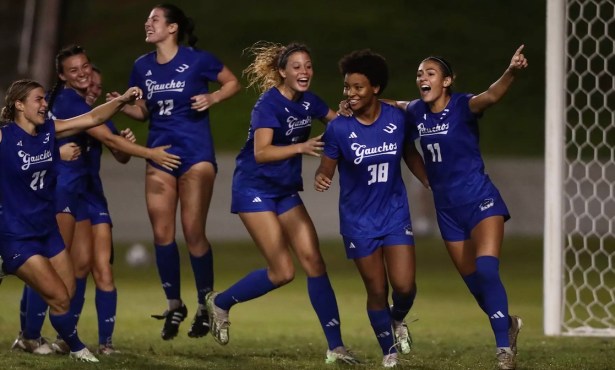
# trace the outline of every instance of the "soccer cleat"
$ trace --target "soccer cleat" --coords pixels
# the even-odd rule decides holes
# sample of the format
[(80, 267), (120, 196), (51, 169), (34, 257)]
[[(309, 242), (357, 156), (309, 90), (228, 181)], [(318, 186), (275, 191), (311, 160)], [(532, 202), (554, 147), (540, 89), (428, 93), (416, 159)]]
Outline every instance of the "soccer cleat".
[(398, 354), (396, 353), (391, 353), (384, 356), (382, 362), (382, 366), (386, 368), (392, 368), (397, 366), (398, 364)]
[(205, 296), (206, 304), (209, 320), (210, 330), (215, 341), (222, 345), (228, 344), (230, 338), (229, 335), (229, 329), (230, 323), (228, 320), (228, 311), (222, 309), (216, 306), (214, 301), (218, 293), (211, 291)]
[(340, 363), (352, 365), (361, 363), (354, 357), (354, 355), (344, 347), (340, 346), (335, 348), (332, 350), (327, 350), (326, 355), (325, 363), (327, 364)]
[(22, 332), (20, 331), (17, 338), (14, 341), (11, 346), (11, 350), (25, 350), (25, 345), (23, 342), (24, 339), (23, 336)]
[(512, 352), (516, 355), (517, 353), (517, 338), (520, 331), (523, 325), (523, 320), (519, 317), (514, 315), (510, 315), (511, 325), (509, 328), (508, 332), (509, 344)]
[(191, 327), (187, 335), (192, 338), (198, 338), (207, 335), (210, 329), (209, 320), (209, 316), (207, 310), (203, 309), (200, 314), (198, 313), (196, 314), (191, 325)]
[(101, 344), (96, 352), (100, 355), (110, 356), (113, 355), (121, 353), (120, 351), (116, 350), (112, 344)]
[(395, 341), (396, 346), (399, 352), (403, 354), (408, 354), (411, 352), (412, 346), (413, 341), (405, 321), (397, 321), (393, 320), (393, 325)]
[(167, 310), (161, 315), (150, 315), (154, 318), (160, 320), (165, 319), (165, 323), (161, 332), (161, 336), (163, 340), (170, 340), (177, 336), (180, 323), (186, 319), (187, 315), (187, 310), (186, 306), (182, 303), (181, 307), (171, 310)]
[(25, 339), (21, 333), (18, 337), (13, 343), (11, 347), (12, 350), (21, 350), (25, 352), (42, 355), (47, 355), (53, 353), (53, 351), (47, 340), (42, 336), (36, 339)]
[(70, 353), (70, 348), (66, 342), (62, 339), (58, 337), (55, 342), (51, 344), (51, 347), (53, 351), (57, 354), (65, 355)]
[(508, 348), (498, 348), (496, 353), (496, 357), (498, 361), (498, 369), (503, 370), (515, 370), (516, 366), (516, 360), (515, 355), (511, 349), (507, 347)]
[(85, 347), (84, 348), (78, 351), (74, 352), (70, 351), (69, 357), (78, 361), (94, 363), (98, 363), (100, 361), (87, 349), (89, 348)]

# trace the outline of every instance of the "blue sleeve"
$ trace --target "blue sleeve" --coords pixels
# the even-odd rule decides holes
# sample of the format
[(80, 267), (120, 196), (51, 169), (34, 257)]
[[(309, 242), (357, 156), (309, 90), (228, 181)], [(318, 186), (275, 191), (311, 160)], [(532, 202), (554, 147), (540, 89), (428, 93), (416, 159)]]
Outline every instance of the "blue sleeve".
[(200, 55), (200, 66), (199, 64), (200, 71), (200, 75), (206, 82), (211, 81), (216, 82), (218, 79), (218, 75), (222, 70), (224, 66), (222, 62), (218, 58), (212, 54), (206, 51), (199, 51)]
[(254, 130), (261, 128), (277, 128), (281, 127), (280, 123), (279, 123), (274, 111), (271, 108), (261, 97), (254, 107), (251, 114), (251, 124)]
[(322, 138), (325, 144), (324, 146), (323, 153), (328, 157), (336, 160), (340, 157), (341, 153), (339, 144), (336, 136), (335, 125), (342, 123), (340, 118), (337, 118), (328, 123), (328, 124)]

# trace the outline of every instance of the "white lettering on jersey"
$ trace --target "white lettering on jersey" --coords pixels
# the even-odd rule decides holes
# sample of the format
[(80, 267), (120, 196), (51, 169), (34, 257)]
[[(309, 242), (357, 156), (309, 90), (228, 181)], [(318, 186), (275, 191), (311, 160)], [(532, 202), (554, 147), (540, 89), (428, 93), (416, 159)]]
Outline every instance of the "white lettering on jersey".
[(150, 99), (154, 93), (174, 91), (172, 92), (182, 92), (185, 86), (185, 81), (179, 81), (171, 80), (171, 82), (158, 84), (156, 81), (148, 79), (145, 82), (148, 91), (147, 98)]
[(33, 165), (45, 162), (50, 162), (53, 160), (52, 156), (52, 152), (49, 150), (45, 150), (44, 153), (34, 156), (21, 150), (18, 153), (19, 157), (23, 158), (23, 164), (21, 168), (23, 170), (27, 170), (32, 165)]
[(357, 156), (354, 161), (355, 164), (360, 164), (364, 158), (369, 157), (384, 155), (395, 155), (397, 151), (397, 143), (384, 143), (376, 147), (368, 148), (365, 144), (353, 143), (351, 145), (351, 149), (355, 151), (355, 155)]
[(312, 120), (311, 116), (309, 116), (303, 119), (299, 119), (293, 116), (289, 116), (286, 120), (289, 126), (289, 129), (286, 133), (287, 136), (291, 135), (294, 130), (306, 127), (311, 126), (311, 122)]
[(449, 123), (438, 124), (433, 127), (429, 128), (425, 127), (424, 123), (421, 123), (417, 125), (418, 133), (419, 131), (419, 136), (424, 137), (422, 136), (441, 135), (446, 135), (448, 132), (449, 127)]
[(310, 102), (304, 101), (303, 100), (302, 105), (305, 109), (305, 110), (309, 110), (310, 104)]

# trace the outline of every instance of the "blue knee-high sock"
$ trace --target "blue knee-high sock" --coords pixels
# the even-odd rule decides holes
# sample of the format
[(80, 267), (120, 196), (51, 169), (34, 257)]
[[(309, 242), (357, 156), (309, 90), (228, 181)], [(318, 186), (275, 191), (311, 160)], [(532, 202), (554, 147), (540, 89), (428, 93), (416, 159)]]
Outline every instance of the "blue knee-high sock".
[(26, 321), (27, 299), (28, 294), (27, 285), (24, 284), (24, 287), (22, 292), (22, 296), (20, 302), (20, 310), (19, 314), (20, 318), (20, 334), (21, 332), (22, 334), (25, 329)]
[(403, 321), (412, 307), (417, 293), (416, 287), (414, 290), (407, 294), (401, 294), (394, 291), (392, 294), (393, 305), (391, 309), (391, 316), (393, 320), (398, 321)]
[(196, 257), (190, 254), (190, 260), (194, 276), (197, 289), (197, 299), (199, 304), (205, 304), (204, 296), (213, 289), (214, 276), (213, 269), (213, 253), (211, 245), (207, 252), (202, 257)]
[(225, 310), (229, 310), (234, 304), (251, 300), (261, 296), (278, 287), (270, 281), (266, 269), (260, 269), (250, 273), (226, 290), (220, 293), (216, 296), (215, 303), (218, 307)]
[(167, 246), (155, 245), (156, 262), (159, 275), (167, 300), (181, 300), (180, 289), (180, 258), (178, 248), (176, 242), (174, 241)]
[(35, 290), (30, 287), (27, 287), (27, 298), (26, 317), (25, 326), (23, 334), (26, 339), (38, 339), (41, 335), (41, 331), (46, 315), (48, 307), (47, 303), (43, 299)]
[(509, 325), (509, 321), (508, 304), (506, 292), (499, 275), (499, 260), (491, 256), (483, 256), (476, 259), (477, 274), (484, 302), (484, 306), (490, 321), (495, 337), (497, 347), (509, 347), (508, 331)]
[(84, 306), (85, 300), (85, 294), (87, 283), (87, 277), (83, 278), (76, 278), (76, 287), (74, 296), (71, 300), (70, 307), (70, 312), (73, 316), (75, 321), (75, 326), (77, 326), (78, 322)]
[(371, 310), (367, 310), (368, 315), (371, 325), (384, 355), (397, 352), (397, 351), (394, 345), (394, 339), (392, 333), (392, 328), (391, 315), (389, 309), (375, 311)]
[(481, 286), (479, 285), (477, 271), (470, 274), (462, 277), (469, 290), (474, 297), (479, 306), (483, 311), (483, 312), (487, 313), (484, 306), (484, 299), (481, 290)]
[(308, 277), (307, 282), (308, 294), (312, 305), (317, 315), (324, 332), (330, 350), (338, 347), (343, 346), (340, 324), (340, 317), (336, 297), (327, 274), (317, 277)]
[(52, 325), (57, 332), (60, 336), (67, 344), (72, 352), (78, 351), (84, 348), (85, 346), (81, 341), (77, 333), (77, 330), (74, 324), (74, 319), (73, 315), (69, 312), (61, 315), (54, 315), (50, 313), (50, 321)]
[(117, 298), (117, 290), (109, 291), (105, 291), (98, 289), (96, 289), (95, 303), (97, 312), (98, 322), (99, 344), (102, 345), (112, 345), (112, 337), (116, 320)]

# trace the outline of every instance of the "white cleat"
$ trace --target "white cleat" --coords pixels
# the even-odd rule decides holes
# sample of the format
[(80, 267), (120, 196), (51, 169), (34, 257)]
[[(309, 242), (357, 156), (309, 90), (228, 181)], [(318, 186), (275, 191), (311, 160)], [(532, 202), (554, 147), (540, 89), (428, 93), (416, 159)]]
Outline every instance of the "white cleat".
[(392, 368), (397, 366), (398, 364), (398, 354), (396, 353), (391, 353), (389, 354), (384, 356), (382, 362), (382, 366), (386, 368)]
[(399, 352), (403, 354), (408, 354), (411, 352), (412, 346), (413, 341), (405, 321), (395, 321), (394, 319), (393, 324), (394, 334), (396, 346)]
[(215, 305), (214, 300), (218, 293), (211, 291), (205, 296), (209, 319), (210, 331), (215, 341), (222, 345), (228, 344), (230, 338), (229, 335), (229, 329), (230, 323), (228, 320), (228, 311), (222, 309)]
[(331, 350), (327, 350), (326, 355), (325, 363), (328, 364), (340, 363), (352, 365), (360, 363), (353, 354), (344, 347), (340, 346)]
[(87, 349), (89, 348), (85, 347), (84, 348), (78, 351), (74, 352), (71, 351), (69, 355), (70, 359), (74, 359), (77, 361), (93, 363), (97, 363), (100, 361)]
[(504, 348), (498, 348), (496, 353), (496, 357), (498, 361), (498, 369), (503, 370), (516, 370), (516, 356), (512, 350), (508, 347)]
[(511, 326), (510, 326), (508, 331), (509, 343), (511, 350), (516, 356), (517, 353), (517, 338), (520, 331), (523, 325), (523, 320), (519, 317), (514, 315), (510, 315), (511, 322)]

